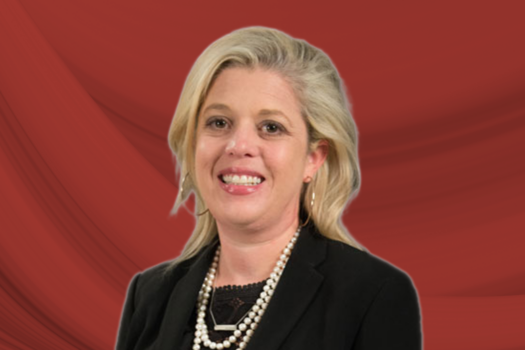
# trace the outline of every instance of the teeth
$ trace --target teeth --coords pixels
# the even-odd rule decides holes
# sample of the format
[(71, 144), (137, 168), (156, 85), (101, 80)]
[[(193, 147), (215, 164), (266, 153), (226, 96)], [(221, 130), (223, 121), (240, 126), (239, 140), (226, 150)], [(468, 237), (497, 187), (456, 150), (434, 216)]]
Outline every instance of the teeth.
[(252, 186), (260, 184), (262, 181), (262, 179), (256, 176), (254, 176), (240, 175), (242, 176), (229, 174), (228, 175), (224, 175), (223, 174), (222, 179), (225, 183), (230, 184), (237, 185)]

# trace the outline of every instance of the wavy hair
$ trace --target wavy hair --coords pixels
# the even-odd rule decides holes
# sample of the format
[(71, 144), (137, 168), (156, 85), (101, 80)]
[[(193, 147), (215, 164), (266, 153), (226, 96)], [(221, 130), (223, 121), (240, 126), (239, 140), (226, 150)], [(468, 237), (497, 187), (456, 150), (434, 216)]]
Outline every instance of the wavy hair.
[[(309, 146), (314, 150), (320, 140), (327, 140), (329, 147), (327, 158), (310, 183), (304, 184), (300, 200), (301, 216), (313, 221), (322, 235), (346, 243), (359, 249), (364, 250), (349, 233), (342, 222), (342, 215), (346, 206), (357, 194), (361, 183), (357, 149), (357, 130), (350, 109), (344, 84), (330, 58), (322, 51), (303, 40), (293, 38), (278, 30), (262, 27), (250, 27), (237, 30), (220, 38), (209, 46), (197, 59), (186, 80), (169, 130), (168, 143), (176, 159), (180, 188), (171, 215), (175, 214), (188, 198), (191, 192), (195, 192), (195, 213), (205, 211), (206, 206), (195, 184), (195, 137), (200, 109), (214, 81), (223, 70), (234, 67), (267, 69), (278, 73), (290, 84), (298, 99), (302, 115), (307, 125)], [(171, 266), (195, 256), (199, 250), (217, 238), (217, 224), (209, 211), (201, 216), (196, 216), (196, 225), (180, 256), (172, 262)], [(310, 208), (310, 199), (315, 191), (315, 204)]]

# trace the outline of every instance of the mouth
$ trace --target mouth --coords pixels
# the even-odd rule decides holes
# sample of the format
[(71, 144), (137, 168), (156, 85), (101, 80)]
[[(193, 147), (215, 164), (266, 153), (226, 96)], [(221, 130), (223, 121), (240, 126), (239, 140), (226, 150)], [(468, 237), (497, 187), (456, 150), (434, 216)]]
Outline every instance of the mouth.
[(224, 184), (240, 186), (254, 186), (258, 185), (264, 181), (264, 177), (259, 176), (247, 175), (241, 174), (243, 175), (235, 174), (220, 174), (219, 178)]
[(248, 169), (243, 169), (236, 167), (230, 167), (232, 168), (225, 169), (220, 172), (218, 176), (219, 179), (223, 184), (231, 186), (257, 186), (264, 182), (265, 178), (260, 174), (252, 170)]

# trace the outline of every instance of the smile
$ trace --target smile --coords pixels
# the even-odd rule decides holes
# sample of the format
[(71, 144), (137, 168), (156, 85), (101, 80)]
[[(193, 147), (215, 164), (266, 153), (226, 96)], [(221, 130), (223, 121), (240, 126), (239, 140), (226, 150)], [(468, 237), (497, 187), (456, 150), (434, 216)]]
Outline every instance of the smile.
[(249, 195), (260, 191), (264, 185), (266, 179), (259, 173), (251, 169), (236, 167), (230, 167), (219, 172), (218, 177), (220, 187), (225, 191), (231, 195)]
[(219, 177), (222, 182), (226, 184), (232, 185), (249, 186), (255, 186), (261, 183), (264, 179), (260, 177), (256, 176), (243, 175), (231, 174), (224, 174)]

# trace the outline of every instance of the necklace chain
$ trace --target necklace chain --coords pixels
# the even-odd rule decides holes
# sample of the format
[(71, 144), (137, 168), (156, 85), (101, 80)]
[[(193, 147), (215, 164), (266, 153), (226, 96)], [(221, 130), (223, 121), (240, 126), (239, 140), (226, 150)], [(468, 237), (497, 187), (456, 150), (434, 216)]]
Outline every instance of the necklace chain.
[(222, 350), (236, 346), (236, 349), (245, 349), (260, 321), (274, 292), (276, 286), (281, 276), (299, 235), (300, 227), (299, 227), (290, 241), (283, 250), (270, 276), (267, 280), (259, 297), (253, 306), (241, 320), (235, 325), (227, 325), (225, 326), (235, 327), (233, 334), (221, 342), (214, 342), (210, 340), (207, 326), (205, 321), (206, 311), (210, 303), (210, 295), (213, 290), (213, 284), (217, 271), (220, 253), (220, 245), (218, 246), (212, 263), (205, 278), (198, 297), (197, 310), (197, 318), (193, 349), (198, 350), (205, 348)]

